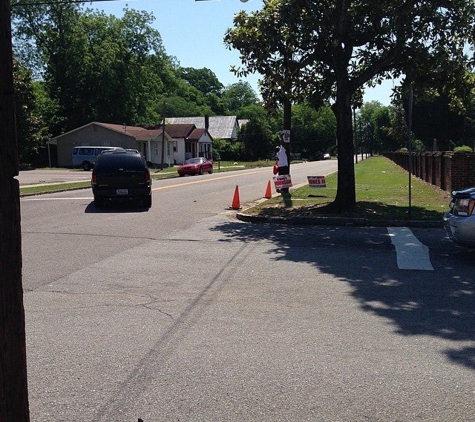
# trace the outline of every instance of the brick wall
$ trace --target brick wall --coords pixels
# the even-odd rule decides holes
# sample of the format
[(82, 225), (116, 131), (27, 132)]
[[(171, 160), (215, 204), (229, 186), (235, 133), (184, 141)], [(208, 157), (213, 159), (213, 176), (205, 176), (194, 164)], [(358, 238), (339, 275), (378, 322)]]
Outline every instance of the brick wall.
[[(475, 186), (475, 153), (467, 153), (441, 152), (438, 151), (434, 152), (418, 152), (412, 153), (411, 161), (412, 167), (412, 174), (424, 181), (434, 185), (446, 191), (450, 191)], [(399, 152), (392, 152), (382, 154), (404, 169), (408, 171), (409, 163), (409, 153)]]

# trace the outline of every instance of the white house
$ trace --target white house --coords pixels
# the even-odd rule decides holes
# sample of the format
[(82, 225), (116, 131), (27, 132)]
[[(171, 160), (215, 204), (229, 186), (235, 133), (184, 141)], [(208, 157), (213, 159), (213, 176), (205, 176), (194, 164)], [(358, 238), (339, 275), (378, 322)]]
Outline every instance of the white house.
[(165, 124), (165, 131), (171, 138), (174, 144), (173, 148), (174, 154), (174, 160), (175, 164), (182, 164), (186, 159), (194, 157), (205, 157), (211, 159), (212, 157), (212, 138), (206, 129), (202, 128), (196, 128), (194, 124)]

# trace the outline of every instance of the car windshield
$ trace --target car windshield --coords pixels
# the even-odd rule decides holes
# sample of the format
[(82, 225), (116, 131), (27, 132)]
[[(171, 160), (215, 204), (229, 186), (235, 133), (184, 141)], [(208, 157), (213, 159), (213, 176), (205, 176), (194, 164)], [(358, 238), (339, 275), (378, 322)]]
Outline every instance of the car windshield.
[(185, 164), (193, 164), (200, 163), (202, 161), (201, 158), (194, 158), (186, 160)]

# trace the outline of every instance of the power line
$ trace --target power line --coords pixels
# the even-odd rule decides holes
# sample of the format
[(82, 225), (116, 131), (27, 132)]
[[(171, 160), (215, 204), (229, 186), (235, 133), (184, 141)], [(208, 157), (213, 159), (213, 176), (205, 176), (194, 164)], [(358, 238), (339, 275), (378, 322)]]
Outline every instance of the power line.
[(11, 7), (32, 6), (45, 5), (49, 5), (70, 4), (88, 3), (103, 2), (109, 2), (122, 1), (120, 0), (65, 0), (56, 0), (58, 1), (50, 0), (45, 0), (45, 1), (23, 2), (19, 2), (13, 3), (12, 2)]

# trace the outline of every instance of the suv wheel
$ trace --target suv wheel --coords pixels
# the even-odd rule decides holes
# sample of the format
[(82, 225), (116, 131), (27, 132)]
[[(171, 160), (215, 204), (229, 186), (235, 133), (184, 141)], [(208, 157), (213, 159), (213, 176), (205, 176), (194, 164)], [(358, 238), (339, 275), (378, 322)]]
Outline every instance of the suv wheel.
[(143, 206), (147, 208), (150, 208), (152, 204), (152, 199), (151, 195), (144, 197), (143, 200)]
[(96, 208), (102, 208), (104, 205), (104, 199), (100, 197), (96, 196), (94, 196), (94, 204)]

